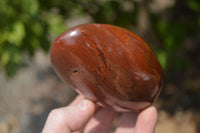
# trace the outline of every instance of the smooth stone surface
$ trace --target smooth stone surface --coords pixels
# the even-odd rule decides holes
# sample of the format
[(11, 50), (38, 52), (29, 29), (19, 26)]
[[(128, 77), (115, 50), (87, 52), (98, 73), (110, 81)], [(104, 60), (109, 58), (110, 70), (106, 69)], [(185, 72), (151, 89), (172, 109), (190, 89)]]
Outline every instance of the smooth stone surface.
[(87, 98), (97, 102), (105, 106), (106, 105), (112, 106), (117, 111), (137, 111), (145, 108), (153, 103), (160, 93), (163, 83), (163, 72), (156, 56), (148, 44), (137, 35), (130, 31), (119, 27), (105, 24), (84, 24), (71, 28), (59, 36), (53, 43), (50, 54), (53, 67), (58, 75), (66, 82)]

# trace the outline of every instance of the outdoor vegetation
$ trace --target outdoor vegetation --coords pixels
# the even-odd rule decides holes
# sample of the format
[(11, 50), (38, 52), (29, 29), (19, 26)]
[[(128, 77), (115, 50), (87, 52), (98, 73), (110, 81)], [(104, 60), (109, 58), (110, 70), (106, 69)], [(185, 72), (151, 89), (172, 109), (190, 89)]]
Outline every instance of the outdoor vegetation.
[(164, 10), (160, 9), (156, 9), (156, 7), (151, 8), (152, 1), (114, 0), (60, 0), (53, 1), (43, 0), (1, 0), (0, 3), (1, 6), (0, 11), (0, 37), (0, 59), (1, 65), (9, 76), (15, 75), (17, 71), (23, 64), (23, 54), (33, 56), (36, 50), (42, 49), (48, 52), (51, 44), (51, 40), (69, 28), (65, 23), (66, 20), (74, 16), (91, 16), (92, 22), (112, 24), (124, 27), (134, 31), (139, 24), (138, 18), (140, 18), (141, 12), (145, 12), (147, 15), (149, 23), (150, 24), (147, 30), (152, 30), (157, 40), (157, 44), (150, 44), (154, 49), (157, 54), (162, 66), (165, 70), (172, 68), (185, 69), (187, 62), (184, 61), (184, 58), (179, 57), (176, 53), (184, 49), (184, 42), (187, 40), (196, 43), (199, 41), (200, 33), (200, 2), (197, 0), (177, 0), (168, 5)]
[[(177, 111), (184, 111), (190, 109), (196, 112), (200, 112), (200, 105), (199, 101), (200, 93), (200, 0), (117, 0), (0, 0), (0, 70), (6, 74), (8, 79), (15, 77), (20, 69), (28, 66), (26, 60), (32, 60), (37, 50), (43, 50), (48, 54), (53, 40), (60, 34), (71, 27), (68, 20), (73, 20), (74, 24), (79, 24), (79, 18), (87, 19), (88, 22), (93, 23), (103, 23), (121, 26), (130, 30), (138, 34), (151, 45), (157, 56), (165, 73), (165, 80), (164, 89), (160, 97), (160, 109), (163, 109), (172, 114)], [(197, 124), (199, 132), (200, 130), (200, 121)]]

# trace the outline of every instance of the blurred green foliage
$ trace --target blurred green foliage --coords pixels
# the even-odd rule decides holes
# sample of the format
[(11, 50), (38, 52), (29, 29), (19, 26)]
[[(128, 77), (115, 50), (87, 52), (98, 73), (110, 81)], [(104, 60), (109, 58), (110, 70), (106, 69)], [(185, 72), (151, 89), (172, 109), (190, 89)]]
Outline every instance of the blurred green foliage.
[(66, 30), (65, 21), (75, 15), (84, 17), (86, 14), (92, 18), (93, 22), (102, 23), (106, 23), (120, 26), (131, 29), (133, 26), (137, 27), (137, 22), (141, 5), (145, 6), (150, 17), (150, 22), (157, 37), (162, 45), (155, 49), (159, 60), (162, 66), (165, 70), (171, 67), (184, 67), (185, 65), (183, 60), (174, 57), (176, 51), (182, 48), (183, 41), (189, 36), (200, 38), (200, 2), (197, 0), (175, 0), (175, 4), (160, 12), (154, 12), (149, 8), (152, 1), (151, 1), (133, 0), (49, 0), (1, 0), (0, 3), (0, 64), (5, 70), (8, 76), (13, 76), (17, 71), (22, 61), (23, 54), (27, 54), (33, 56), (36, 50), (41, 49), (48, 51), (50, 47), (50, 40)]
[[(0, 37), (0, 63), (5, 69), (8, 76), (13, 76), (17, 71), (19, 67), (22, 62), (22, 54), (28, 54), (32, 57), (38, 48), (42, 48), (43, 50), (48, 51), (50, 46), (49, 41), (49, 36), (52, 34), (59, 34), (65, 30), (63, 23), (62, 16), (53, 14), (49, 12), (43, 12), (40, 6), (42, 4), (37, 0), (0, 0)], [(44, 4), (46, 3), (41, 3)]]
[(183, 59), (177, 58), (176, 56), (176, 52), (183, 48), (183, 42), (187, 39), (191, 38), (195, 39), (199, 41), (200, 29), (200, 23), (198, 22), (200, 18), (200, 1), (196, 0), (176, 0), (176, 2), (173, 7), (172, 7), (162, 14), (152, 14), (152, 19), (151, 19), (154, 25), (154, 28), (156, 32), (158, 37), (163, 44), (163, 47), (159, 50), (157, 55), (160, 60), (161, 64), (164, 69), (172, 67), (184, 68), (186, 64)]

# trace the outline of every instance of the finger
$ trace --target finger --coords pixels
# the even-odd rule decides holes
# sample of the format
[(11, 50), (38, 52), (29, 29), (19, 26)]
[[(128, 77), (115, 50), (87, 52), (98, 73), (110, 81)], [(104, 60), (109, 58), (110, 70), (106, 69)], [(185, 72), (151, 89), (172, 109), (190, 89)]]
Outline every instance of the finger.
[[(68, 106), (76, 105), (77, 104), (83, 99), (85, 99), (85, 97), (84, 96), (80, 94), (81, 95), (79, 95), (75, 98), (76, 99), (72, 101)], [(95, 104), (95, 111), (97, 111), (100, 107), (98, 104)]]
[(127, 113), (123, 113), (119, 122), (117, 129), (116, 129), (115, 133), (133, 133), (137, 117), (137, 113), (133, 112), (129, 112)]
[(72, 132), (75, 133), (81, 133), (81, 131), (75, 131), (77, 132)]
[(137, 122), (135, 128), (135, 133), (154, 133), (157, 121), (158, 114), (156, 108), (152, 106), (144, 110), (139, 114)]
[(83, 98), (84, 100), (84, 96), (83, 95), (79, 95), (77, 96), (76, 96), (75, 100), (72, 101), (69, 105), (69, 106), (78, 104)]
[(100, 109), (99, 109), (94, 116), (88, 123), (84, 131), (86, 133), (107, 133), (112, 125), (112, 121), (113, 121), (116, 115), (116, 112), (111, 109), (112, 108), (105, 107)]
[(94, 114), (95, 110), (95, 104), (89, 100), (83, 99), (77, 105), (69, 106), (53, 110), (49, 115), (47, 119), (47, 121), (43, 130), (43, 133), (69, 133), (79, 131), (84, 127), (89, 120)]

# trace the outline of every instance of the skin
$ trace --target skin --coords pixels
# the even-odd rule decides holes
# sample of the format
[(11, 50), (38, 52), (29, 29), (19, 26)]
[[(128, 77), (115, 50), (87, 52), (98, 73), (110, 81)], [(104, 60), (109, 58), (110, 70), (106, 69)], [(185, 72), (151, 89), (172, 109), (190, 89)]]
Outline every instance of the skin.
[[(110, 108), (101, 108), (91, 101), (83, 98), (82, 96), (78, 96), (71, 104), (65, 107), (60, 108), (52, 110), (49, 115), (43, 130), (42, 133), (82, 133), (80, 132), (89, 133), (107, 133), (109, 132), (112, 125), (112, 123), (117, 114), (118, 113), (114, 111)], [(117, 127), (115, 130), (115, 133), (154, 133), (157, 121), (157, 117), (158, 117), (156, 108), (152, 106), (150, 106), (144, 110), (139, 113), (131, 112), (127, 113), (127, 112), (122, 114)]]

